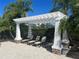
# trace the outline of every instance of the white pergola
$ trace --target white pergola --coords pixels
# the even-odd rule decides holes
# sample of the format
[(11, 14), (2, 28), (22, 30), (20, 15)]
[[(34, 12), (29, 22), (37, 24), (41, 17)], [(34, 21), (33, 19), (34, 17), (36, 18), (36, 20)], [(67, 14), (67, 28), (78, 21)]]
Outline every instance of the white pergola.
[(56, 49), (61, 50), (61, 31), (60, 33), (58, 29), (59, 29), (60, 20), (64, 18), (67, 18), (67, 16), (62, 13), (58, 11), (57, 12), (49, 13), (35, 16), (23, 17), (24, 18), (13, 19), (16, 23), (16, 35), (15, 40), (19, 40), (17, 41), (22, 40), (20, 29), (20, 24), (23, 23), (27, 24), (29, 26), (28, 29), (28, 37), (30, 38), (32, 35), (32, 31), (31, 28), (32, 30), (31, 25), (34, 24), (38, 24), (43, 23), (43, 24), (47, 23), (51, 23), (55, 28), (54, 37), (54, 42), (52, 46), (52, 49)]

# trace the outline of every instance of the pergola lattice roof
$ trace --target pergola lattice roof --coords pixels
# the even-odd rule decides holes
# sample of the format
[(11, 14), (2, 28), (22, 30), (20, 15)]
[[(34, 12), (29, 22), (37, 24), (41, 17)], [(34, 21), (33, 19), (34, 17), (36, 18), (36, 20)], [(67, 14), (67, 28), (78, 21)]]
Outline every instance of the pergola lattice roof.
[(59, 20), (66, 16), (67, 15), (65, 15), (62, 13), (58, 11), (57, 12), (49, 13), (40, 15), (34, 16), (25, 17), (16, 19), (13, 19), (15, 22), (20, 23), (32, 24), (39, 23), (46, 23), (51, 22), (57, 19), (58, 20)]

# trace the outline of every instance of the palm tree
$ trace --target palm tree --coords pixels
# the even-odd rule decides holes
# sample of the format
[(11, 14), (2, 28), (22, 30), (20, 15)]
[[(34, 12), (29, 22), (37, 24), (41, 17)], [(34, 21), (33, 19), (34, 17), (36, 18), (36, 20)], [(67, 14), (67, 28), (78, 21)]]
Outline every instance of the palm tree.
[(9, 16), (19, 18), (17, 17), (21, 18), (19, 17), (25, 17), (26, 16), (26, 12), (29, 12), (27, 11), (32, 10), (31, 7), (31, 1), (29, 0), (17, 0), (16, 3), (12, 3), (7, 6), (6, 6), (5, 10), (5, 14), (9, 14)]
[[(5, 11), (3, 15), (2, 19), (0, 23), (0, 30), (1, 32), (7, 30), (12, 34), (12, 33), (10, 32), (15, 30), (15, 26), (14, 28), (15, 24), (13, 21), (14, 18), (19, 18), (27, 16), (26, 13), (26, 12), (31, 11), (32, 11), (31, 7), (31, 3), (33, 3), (29, 0), (16, 0), (16, 1), (17, 2), (11, 3), (5, 7)], [(12, 35), (12, 37), (13, 37), (13, 36)]]
[[(70, 45), (71, 44), (78, 46), (78, 44), (76, 44), (78, 41), (79, 43), (79, 5), (78, 7), (79, 0), (71, 0), (73, 1), (68, 2), (72, 4), (69, 4), (72, 6), (72, 10), (73, 12), (72, 16), (69, 16), (69, 19), (65, 20), (66, 19), (61, 20), (60, 26), (60, 30), (63, 31), (65, 31), (66, 28), (68, 36), (71, 41)], [(68, 10), (64, 11), (67, 13)], [(67, 8), (66, 6), (65, 8)], [(73, 43), (74, 41), (75, 43)]]
[[(54, 9), (51, 10), (51, 11), (57, 11), (58, 10), (58, 11), (62, 11), (63, 13), (67, 14), (67, 11), (70, 7), (72, 7), (73, 10), (75, 6), (78, 5), (79, 2), (79, 0), (54, 0), (55, 1), (54, 4), (55, 4)], [(57, 8), (61, 6), (61, 8)], [(69, 7), (69, 6), (71, 6)], [(68, 7), (69, 7), (69, 8)]]

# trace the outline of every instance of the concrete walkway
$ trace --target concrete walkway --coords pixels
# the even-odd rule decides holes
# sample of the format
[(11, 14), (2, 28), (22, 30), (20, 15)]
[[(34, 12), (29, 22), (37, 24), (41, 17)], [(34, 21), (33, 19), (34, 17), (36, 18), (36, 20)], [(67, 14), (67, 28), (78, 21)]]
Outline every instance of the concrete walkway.
[(64, 56), (62, 56), (56, 55), (47, 51), (47, 50), (41, 47), (39, 48), (40, 47), (35, 47), (24, 44), (19, 43), (19, 44), (11, 42), (10, 42), (6, 41), (8, 42), (3, 42), (1, 43), (0, 52), (0, 59), (72, 59)]

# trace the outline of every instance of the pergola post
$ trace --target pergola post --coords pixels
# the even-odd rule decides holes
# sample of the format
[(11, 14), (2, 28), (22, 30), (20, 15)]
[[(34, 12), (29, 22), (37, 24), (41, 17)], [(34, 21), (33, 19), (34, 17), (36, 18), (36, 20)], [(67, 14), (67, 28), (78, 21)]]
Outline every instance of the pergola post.
[(20, 24), (18, 23), (16, 23), (16, 34), (15, 41), (20, 42), (22, 40), (21, 35), (20, 28)]
[(32, 39), (32, 35), (33, 37), (32, 32), (32, 28), (30, 24), (28, 26), (28, 34), (27, 38)]
[(55, 28), (54, 37), (54, 41), (52, 47), (52, 52), (56, 54), (61, 54), (61, 31), (60, 33), (59, 28), (60, 20), (56, 20), (55, 24)]
[(67, 31), (66, 29), (63, 33), (62, 40), (62, 46), (61, 44), (62, 48), (62, 54), (65, 55), (67, 54), (70, 49), (69, 46), (70, 41), (69, 41), (67, 33)]

